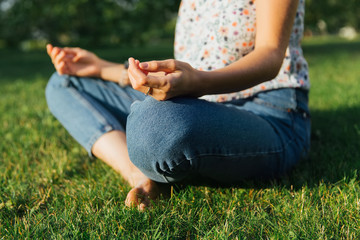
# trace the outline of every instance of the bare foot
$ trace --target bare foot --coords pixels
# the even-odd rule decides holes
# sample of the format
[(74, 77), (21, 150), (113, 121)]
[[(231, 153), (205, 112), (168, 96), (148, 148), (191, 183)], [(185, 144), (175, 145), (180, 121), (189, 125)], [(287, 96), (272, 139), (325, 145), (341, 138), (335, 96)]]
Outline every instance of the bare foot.
[(161, 196), (168, 197), (170, 196), (171, 186), (167, 184), (160, 184), (153, 181), (147, 178), (146, 179), (140, 182), (137, 186), (130, 190), (125, 201), (126, 206), (131, 207), (138, 207), (139, 210), (144, 210), (150, 206), (152, 202), (156, 200)]

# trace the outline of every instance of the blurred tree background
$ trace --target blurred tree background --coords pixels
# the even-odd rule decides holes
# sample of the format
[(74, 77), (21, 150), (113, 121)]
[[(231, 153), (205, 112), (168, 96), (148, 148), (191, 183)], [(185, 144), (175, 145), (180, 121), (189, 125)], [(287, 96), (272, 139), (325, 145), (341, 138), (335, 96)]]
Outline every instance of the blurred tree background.
[(166, 0), (162, 1), (144, 0), (0, 0), (0, 46), (7, 47), (17, 47), (23, 44), (38, 44), (42, 42), (50, 42), (56, 45), (79, 45), (83, 47), (90, 46), (125, 45), (137, 45), (149, 41), (156, 41), (162, 39), (172, 38), (175, 24), (175, 20), (180, 0)]
[(351, 27), (355, 29), (355, 30), (359, 30), (360, 26), (360, 0), (349, 0), (345, 1), (339, 0), (306, 0), (305, 26), (315, 34), (321, 32), (325, 23), (327, 33), (333, 34), (338, 33), (339, 30), (344, 27)]
[[(93, 46), (100, 47), (118, 45), (124, 46), (131, 45), (138, 45), (149, 42), (153, 43), (165, 39), (172, 40), (177, 12), (181, 0), (161, 0), (157, 1), (151, 0), (0, 0), (0, 47), (13, 47), (32, 48), (38, 46), (43, 46), (47, 41), (57, 45), (76, 45), (84, 47)], [(346, 1), (336, 0), (307, 0), (306, 20), (307, 33), (316, 34), (325, 32), (332, 33), (337, 33), (341, 27), (349, 26), (359, 30), (360, 24), (360, 7), (359, 0), (350, 0)], [(319, 28), (319, 23), (323, 26)]]

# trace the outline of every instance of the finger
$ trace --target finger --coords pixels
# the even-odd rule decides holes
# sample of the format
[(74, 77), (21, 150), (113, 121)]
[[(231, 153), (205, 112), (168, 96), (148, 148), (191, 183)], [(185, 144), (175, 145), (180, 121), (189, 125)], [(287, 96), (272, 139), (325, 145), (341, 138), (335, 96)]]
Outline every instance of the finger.
[(138, 66), (139, 62), (139, 61), (131, 57), (131, 58), (128, 59), (129, 66), (128, 68), (128, 72), (131, 76), (134, 82), (132, 83), (136, 85), (141, 85), (144, 83), (143, 80), (146, 75), (141, 71), (140, 70)]
[(162, 90), (163, 89), (153, 88), (147, 88), (147, 91), (149, 91), (148, 95), (159, 101), (163, 101), (168, 99), (171, 98), (171, 94)]
[(77, 62), (84, 56), (83, 52), (74, 52), (73, 55), (74, 53), (72, 60), (73, 62)]
[(72, 53), (75, 54), (83, 49), (76, 47), (77, 48), (64, 47), (63, 50), (64, 50), (68, 53)]
[(144, 94), (148, 93), (149, 89), (149, 87), (145, 86), (143, 86), (137, 83), (137, 81), (130, 72), (129, 72), (128, 76), (130, 81), (130, 83), (133, 88), (134, 89), (138, 91), (143, 93)]
[(162, 88), (167, 85), (167, 84), (170, 79), (170, 78), (164, 75), (162, 76), (157, 76), (150, 75), (146, 76), (146, 83), (142, 85), (153, 88)]
[(169, 59), (167, 60), (159, 61), (155, 61), (143, 62), (139, 64), (139, 68), (151, 72), (156, 72), (161, 71), (169, 73), (169, 72), (173, 72), (177, 70), (181, 70), (183, 66), (182, 67), (183, 63), (181, 62), (173, 59)]
[(54, 64), (59, 64), (62, 60), (63, 62), (63, 60), (66, 55), (64, 51), (62, 51), (58, 54), (57, 54), (54, 60)]
[(51, 44), (47, 44), (46, 47), (47, 53), (50, 57), (51, 54), (51, 50), (52, 52), (53, 46)]
[(144, 70), (139, 67), (140, 63), (140, 61), (136, 59), (135, 62), (136, 66), (146, 75), (148, 75), (149, 71)]
[(83, 50), (80, 48), (76, 47), (76, 48), (65, 47), (61, 50), (64, 50), (67, 56), (67, 58), (71, 59), (74, 62), (78, 62), (83, 56), (84, 58), (84, 50)]
[(56, 57), (59, 53), (61, 50), (60, 48), (56, 47), (54, 47), (51, 51), (50, 56), (52, 60), (53, 64), (54, 63), (56, 62), (54, 61)]
[(74, 50), (74, 48), (66, 47), (63, 48), (63, 49), (68, 52), (73, 52)]
[(129, 58), (129, 67), (128, 71), (131, 82), (134, 89), (142, 91), (139, 88), (143, 89), (143, 86), (148, 87), (155, 88), (159, 88), (165, 85), (166, 84), (166, 80), (165, 76), (156, 76), (148, 75), (141, 70), (136, 64), (135, 60), (131, 58), (130, 60)]
[(138, 209), (141, 211), (147, 210), (145, 209), (149, 208), (149, 204), (147, 203), (142, 202), (141, 204), (140, 202), (140, 206), (139, 204)]
[(60, 62), (59, 64), (55, 65), (55, 67), (58, 73), (61, 75), (65, 74), (65, 70), (64, 72), (65, 68), (65, 62)]
[(134, 58), (129, 58), (128, 61), (129, 63), (128, 74), (131, 84), (134, 89), (143, 92), (144, 94), (146, 90), (144, 89), (147, 89), (143, 87), (143, 79), (145, 78), (145, 74), (138, 70), (138, 67)]
[(134, 87), (133, 81), (134, 83), (136, 80), (135, 81), (130, 73), (129, 76), (129, 77), (131, 84), (135, 90), (139, 91), (154, 98), (155, 99), (161, 101), (166, 100), (168, 99), (170, 95), (167, 93), (166, 93), (161, 89), (146, 86)]

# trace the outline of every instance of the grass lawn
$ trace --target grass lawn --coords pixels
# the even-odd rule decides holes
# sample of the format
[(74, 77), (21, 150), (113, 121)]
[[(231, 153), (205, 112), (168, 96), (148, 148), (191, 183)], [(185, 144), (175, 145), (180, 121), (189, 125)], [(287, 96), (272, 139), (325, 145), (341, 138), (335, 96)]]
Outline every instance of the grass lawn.
[[(312, 112), (312, 150), (309, 158), (305, 160), (288, 176), (268, 184), (251, 184), (243, 188), (218, 188), (190, 186), (178, 191), (168, 200), (162, 200), (151, 210), (144, 212), (126, 208), (123, 203), (129, 189), (120, 176), (99, 160), (90, 160), (83, 149), (77, 144), (48, 111), (44, 96), (44, 89), (53, 68), (44, 52), (23, 53), (18, 51), (0, 50), (0, 239), (24, 239), (28, 238), (57, 239), (109, 239), (113, 238), (130, 239), (317, 239), (360, 239), (360, 178), (357, 173), (360, 168), (360, 41), (347, 41), (329, 38), (319, 39), (309, 39), (304, 42), (304, 51), (309, 63), (312, 85), (310, 105)], [(101, 56), (111, 60), (122, 61), (131, 54), (139, 59), (164, 58), (172, 56), (171, 46), (151, 49), (141, 49), (134, 52), (130, 49), (108, 49), (95, 51)]]

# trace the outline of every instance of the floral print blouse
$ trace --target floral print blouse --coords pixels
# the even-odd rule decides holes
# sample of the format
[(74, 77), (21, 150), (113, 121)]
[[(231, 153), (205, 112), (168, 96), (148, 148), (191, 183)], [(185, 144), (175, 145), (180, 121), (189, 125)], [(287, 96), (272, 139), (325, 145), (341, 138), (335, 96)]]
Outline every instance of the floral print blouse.
[[(209, 71), (216, 69), (222, 68), (236, 61), (251, 52), (254, 48), (256, 33), (256, 13), (255, 0), (182, 0), (179, 11), (174, 46), (175, 58), (188, 63), (198, 70)], [(202, 96), (203, 99), (220, 102), (249, 97), (259, 92), (273, 89), (284, 88), (302, 88), (308, 90), (310, 86), (308, 74), (308, 66), (301, 49), (301, 42), (303, 34), (304, 12), (304, 4), (305, 0), (300, 0), (299, 3), (289, 43), (282, 66), (276, 78), (242, 91), (227, 94), (211, 95)]]

